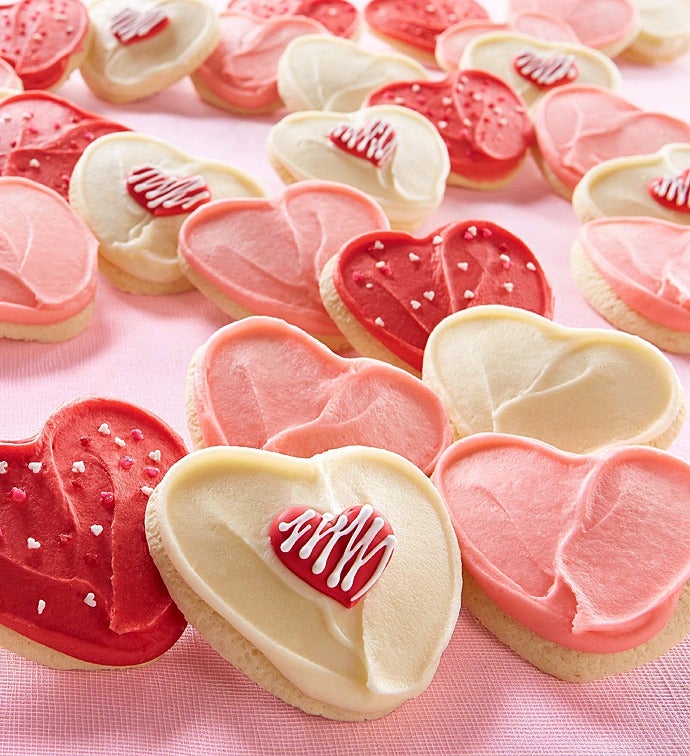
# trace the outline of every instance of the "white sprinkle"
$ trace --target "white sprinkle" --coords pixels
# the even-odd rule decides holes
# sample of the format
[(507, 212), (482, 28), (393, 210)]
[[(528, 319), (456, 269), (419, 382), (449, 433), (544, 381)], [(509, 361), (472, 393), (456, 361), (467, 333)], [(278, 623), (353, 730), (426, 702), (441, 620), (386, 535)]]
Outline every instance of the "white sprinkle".
[(513, 293), (512, 292), (514, 288), (514, 284), (511, 282), (505, 282), (503, 285), (504, 289), (509, 293)]
[(63, 13), (58, 12), (53, 15), (54, 20), (57, 21), (66, 21), (67, 19), (67, 15)]
[(466, 232), (472, 236), (474, 238), (477, 234), (477, 229), (476, 225), (472, 225), (467, 228)]
[(469, 127), (468, 128), (472, 126), (472, 121), (468, 118), (463, 118), (462, 123), (465, 127)]
[(74, 462), (73, 462), (71, 471), (74, 473), (84, 473), (85, 471), (85, 464), (83, 461), (79, 460)]
[(377, 269), (381, 269), (385, 267), (386, 266), (386, 262), (382, 260), (380, 260), (375, 263), (375, 266)]
[(502, 109), (499, 105), (495, 104), (492, 107), (493, 112), (497, 115), (498, 115), (502, 114), (503, 110)]
[(99, 536), (103, 531), (103, 526), (99, 524), (93, 524), (90, 526), (90, 530), (94, 536)]
[(29, 162), (29, 166), (32, 168), (36, 169), (40, 167), (40, 162), (37, 158), (32, 158)]
[(440, 120), (437, 125), (439, 129), (446, 129), (448, 126), (448, 122), (445, 120)]
[(536, 267), (534, 263), (530, 261), (526, 263), (526, 268), (531, 271), (536, 271)]
[(365, 288), (370, 289), (374, 288), (373, 287), (373, 283), (369, 282), (368, 281), (365, 285)]
[(40, 462), (31, 462), (26, 466), (35, 474), (39, 473), (42, 468), (42, 463)]
[(443, 237), (440, 235), (435, 235), (432, 240), (432, 244), (435, 245), (439, 245), (443, 243)]
[(377, 317), (374, 322), (377, 326), (382, 327), (385, 325), (383, 320), (381, 317)]
[(452, 105), (452, 98), (448, 96), (444, 96), (441, 101), (444, 106), (448, 106)]
[(161, 454), (160, 450), (155, 450), (150, 452), (149, 451), (148, 457), (154, 461), (156, 462), (160, 462), (161, 458)]
[(497, 122), (498, 126), (503, 127), (507, 125), (509, 121), (504, 117), (500, 117), (502, 118), (497, 119)]
[(432, 302), (435, 296), (435, 292), (432, 290), (428, 290), (430, 291), (425, 291), (424, 290), (423, 295), (428, 301)]
[(420, 259), (419, 255), (415, 254), (414, 252), (410, 252), (408, 255), (410, 261), (414, 262), (418, 262)]
[(26, 111), (22, 113), (21, 118), (24, 120), (30, 120), (33, 118), (33, 114), (27, 111)]
[(0, 461), (0, 474), (6, 474), (7, 472), (8, 466), (8, 462), (4, 460)]
[(421, 307), (421, 303), (416, 300), (412, 300), (411, 299), (410, 304), (413, 310), (417, 310)]
[(124, 447), (126, 446), (126, 442), (120, 437), (115, 436), (114, 443), (120, 447)]
[(45, 609), (46, 605), (46, 604), (45, 600), (41, 599), (38, 601), (37, 608), (37, 612), (40, 616), (41, 615)]
[(476, 101), (480, 101), (483, 100), (483, 96), (481, 93), (477, 92), (476, 92), (472, 94), (472, 99)]
[(42, 34), (40, 33), (37, 33), (33, 34), (32, 38), (34, 41), (41, 42), (43, 38)]
[(69, 35), (75, 32), (75, 28), (73, 25), (69, 25), (65, 27), (65, 32)]
[(472, 299), (475, 297), (475, 293), (472, 291), (468, 289), (469, 290), (465, 290), (464, 295), (463, 295), (465, 299)]
[(416, 93), (420, 91), (421, 88), (419, 84), (415, 83), (411, 85), (411, 90)]
[(405, 102), (404, 98), (400, 96), (396, 96), (394, 99), (394, 103), (399, 105), (403, 105)]
[(463, 271), (467, 271), (469, 266), (469, 262), (463, 261), (465, 262), (459, 262), (457, 263), (457, 267)]
[(383, 244), (380, 240), (376, 240), (372, 246), (372, 248), (376, 250), (380, 250), (384, 249), (384, 245)]
[(92, 608), (96, 607), (97, 603), (95, 599), (95, 595), (93, 592), (89, 592), (84, 598), (83, 601), (86, 605)]
[(28, 537), (27, 540), (27, 547), (32, 550), (38, 549), (41, 547), (41, 543), (33, 538), (34, 537)]
[(500, 254), (499, 257), (500, 260), (505, 263), (509, 263), (510, 261), (510, 257), (506, 254)]
[(146, 495), (146, 496), (150, 496), (153, 492), (153, 488), (149, 486), (142, 486), (141, 489), (142, 493)]
[(103, 422), (98, 429), (98, 432), (103, 435), (110, 435), (111, 432), (109, 427), (107, 423)]

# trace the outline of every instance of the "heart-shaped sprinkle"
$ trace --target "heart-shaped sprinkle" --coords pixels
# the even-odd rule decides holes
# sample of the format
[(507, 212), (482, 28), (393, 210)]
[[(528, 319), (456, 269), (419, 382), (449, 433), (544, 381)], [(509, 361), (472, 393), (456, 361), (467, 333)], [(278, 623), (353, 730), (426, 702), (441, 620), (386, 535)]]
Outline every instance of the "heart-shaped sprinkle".
[(675, 176), (657, 177), (652, 180), (648, 186), (648, 190), (651, 197), (657, 202), (665, 207), (679, 212), (690, 213), (690, 168)]
[(132, 197), (143, 207), (156, 216), (166, 216), (192, 212), (197, 207), (211, 200), (211, 194), (205, 179), (201, 176), (168, 176), (160, 167), (151, 165), (143, 165), (133, 168), (130, 172), (126, 180), (127, 189)]
[(88, 592), (83, 600), (83, 603), (92, 608), (96, 607), (97, 603), (95, 598), (95, 594), (92, 592)]
[(90, 526), (90, 530), (94, 536), (100, 536), (103, 531), (103, 526), (99, 524), (93, 524)]
[(156, 35), (168, 26), (170, 20), (163, 10), (156, 8), (145, 11), (139, 11), (126, 6), (112, 17), (110, 27), (111, 32), (121, 44), (128, 45), (145, 40)]
[(371, 120), (361, 127), (346, 123), (340, 123), (330, 132), (329, 137), (332, 143), (349, 154), (371, 161), (376, 167), (381, 167), (392, 158), (397, 142), (395, 131), (391, 124), (380, 118)]
[(38, 474), (41, 470), (42, 466), (42, 462), (30, 462), (27, 466), (34, 474)]
[(27, 540), (27, 547), (32, 550), (36, 550), (41, 548), (41, 543), (32, 537), (28, 537)]
[(276, 555), (291, 571), (315, 589), (336, 600), (348, 608), (354, 606), (381, 576), (392, 555), (396, 542), (391, 525), (369, 504), (349, 508), (338, 514), (320, 513), (305, 507), (292, 507), (281, 513), (273, 522), (270, 529), (270, 540)]
[(575, 56), (567, 53), (557, 52), (541, 55), (531, 50), (524, 50), (517, 53), (513, 61), (515, 69), (520, 76), (542, 88), (546, 88), (572, 82), (577, 79), (578, 71), (575, 61)]

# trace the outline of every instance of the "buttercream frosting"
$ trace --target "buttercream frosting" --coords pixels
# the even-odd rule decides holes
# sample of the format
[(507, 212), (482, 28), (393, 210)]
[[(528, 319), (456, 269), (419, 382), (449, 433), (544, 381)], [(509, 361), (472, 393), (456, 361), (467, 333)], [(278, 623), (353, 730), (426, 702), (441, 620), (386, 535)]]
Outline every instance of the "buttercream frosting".
[(189, 427), (196, 426), (204, 446), (231, 445), (261, 448), (298, 457), (309, 457), (332, 448), (354, 445), (384, 448), (402, 455), (429, 475), (441, 452), (451, 441), (450, 426), (439, 398), (420, 381), (407, 373), (377, 360), (339, 357), (299, 329), (273, 318), (255, 317), (235, 322), (218, 330), (201, 348), (194, 359), (190, 380), (195, 417)]
[(343, 37), (351, 37), (357, 32), (360, 23), (359, 10), (347, 0), (230, 0), (227, 5), (228, 10), (241, 11), (260, 17), (272, 17), (284, 15), (295, 15), (306, 16), (319, 22), (332, 34)]
[(576, 453), (589, 453), (607, 446), (630, 444), (668, 445), (678, 430), (685, 406), (681, 383), (669, 360), (656, 348), (640, 338), (611, 330), (572, 328), (559, 325), (526, 310), (492, 305), (471, 308), (447, 317), (430, 335), (424, 355), (423, 381), (439, 393), (458, 437), (489, 431), (528, 436)]
[(6, 96), (23, 90), (23, 85), (22, 81), (17, 74), (12, 66), (2, 58), (0, 58), (0, 88), (7, 91)]
[(460, 541), (464, 565), (483, 591), (505, 612), (538, 635), (567, 648), (596, 653), (621, 652), (646, 642), (664, 627), (674, 609), (680, 592), (690, 579), (690, 531), (686, 514), (690, 501), (690, 466), (673, 456), (651, 448), (627, 447), (608, 450), (594, 455), (573, 455), (530, 439), (496, 434), (482, 434), (454, 443), (440, 460), (434, 479), (449, 509)]
[(504, 183), (520, 166), (532, 141), (533, 135), (532, 125), (524, 102), (503, 80), (482, 71), (461, 70), (439, 81), (405, 81), (388, 84), (369, 94), (366, 105), (397, 104), (413, 109), (433, 122), (445, 143), (449, 153), (452, 181), (473, 186), (478, 185), (487, 188)]
[(685, 0), (630, 0), (639, 12), (639, 33), (625, 51), (625, 56), (645, 63), (668, 62), (682, 56), (690, 50), (690, 4)]
[[(339, 181), (363, 191), (379, 203), (394, 227), (413, 228), (422, 223), (439, 205), (445, 192), (445, 184), (449, 171), (448, 150), (432, 123), (412, 110), (398, 106), (376, 106), (349, 113), (306, 111), (290, 114), (273, 126), (266, 141), (269, 155), (283, 177), (293, 181), (316, 179)], [(359, 129), (377, 118), (391, 125), (395, 131), (397, 146), (391, 159), (379, 168), (367, 160), (352, 155), (334, 145), (330, 138), (331, 132), (342, 123)]]
[(287, 187), (279, 197), (271, 199), (235, 199), (212, 203), (193, 214), (180, 230), (178, 252), (186, 265), (221, 294), (251, 313), (279, 317), (313, 334), (321, 336), (340, 336), (339, 332), (324, 308), (319, 293), (319, 277), (325, 264), (351, 238), (374, 229), (389, 229), (389, 223), (381, 208), (366, 195), (350, 187), (332, 182), (306, 181)]
[[(170, 470), (149, 501), (149, 523), (153, 514), (161, 543), (176, 572), (198, 597), (249, 640), (281, 674), (309, 697), (338, 708), (364, 714), (390, 710), (427, 688), (456, 623), (460, 597), (461, 573), (457, 541), (442, 500), (427, 478), (405, 459), (384, 450), (350, 447), (329, 451), (306, 460), (253, 449), (216, 447), (192, 453)], [(392, 557), (376, 582), (351, 609), (308, 584), (282, 563), (270, 545), (269, 526), (286, 509), (296, 506), (337, 515), (347, 508), (370, 505), (386, 519), (397, 539)]]
[(0, 443), (0, 566), (0, 623), (23, 636), (79, 660), (100, 665), (118, 666), (144, 663), (163, 653), (175, 642), (187, 624), (171, 600), (150, 557), (144, 537), (143, 518), (148, 496), (170, 465), (186, 453), (182, 440), (158, 418), (135, 406), (112, 399), (93, 398), (65, 405), (49, 418), (39, 435), (24, 441)]
[(362, 105), (368, 93), (385, 84), (396, 81), (427, 80), (429, 75), (423, 66), (410, 57), (394, 53), (374, 53), (349, 40), (323, 35), (306, 35), (293, 40), (287, 47), (278, 64), (278, 91), (288, 110), (311, 110), (354, 111)]
[[(491, 222), (475, 220), (451, 223), (422, 238), (399, 232), (379, 232), (363, 235), (345, 244), (335, 260), (332, 270), (333, 285), (349, 314), (390, 351), (415, 370), (421, 370), (424, 351), (429, 335), (442, 319), (451, 313), (473, 306), (498, 302), (535, 311), (550, 318), (553, 304), (551, 288), (539, 263), (526, 245), (507, 230)], [(361, 351), (363, 345), (355, 344)]]
[(183, 277), (177, 261), (177, 247), (179, 230), (189, 211), (166, 215), (156, 214), (132, 196), (127, 186), (134, 168), (152, 165), (169, 178), (200, 177), (212, 199), (231, 197), (259, 196), (263, 193), (254, 180), (236, 168), (217, 161), (188, 156), (167, 143), (141, 134), (127, 133), (100, 139), (86, 150), (76, 165), (70, 186), (70, 203), (86, 221), (101, 244), (100, 254), (118, 268), (139, 279), (156, 283), (172, 283)]

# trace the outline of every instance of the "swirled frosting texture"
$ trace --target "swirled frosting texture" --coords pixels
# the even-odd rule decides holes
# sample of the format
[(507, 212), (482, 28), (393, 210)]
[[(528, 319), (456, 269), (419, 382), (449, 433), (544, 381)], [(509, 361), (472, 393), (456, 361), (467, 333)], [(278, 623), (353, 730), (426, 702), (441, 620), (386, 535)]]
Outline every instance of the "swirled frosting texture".
[(596, 653), (609, 653), (630, 649), (652, 638), (668, 621), (683, 587), (690, 579), (690, 531), (686, 514), (690, 503), (690, 466), (667, 453), (644, 447), (625, 447), (579, 457), (529, 439), (495, 434), (482, 434), (454, 443), (440, 460), (434, 479), (449, 508), (460, 541), (464, 564), (485, 593), (505, 612), (537, 634), (567, 648)]

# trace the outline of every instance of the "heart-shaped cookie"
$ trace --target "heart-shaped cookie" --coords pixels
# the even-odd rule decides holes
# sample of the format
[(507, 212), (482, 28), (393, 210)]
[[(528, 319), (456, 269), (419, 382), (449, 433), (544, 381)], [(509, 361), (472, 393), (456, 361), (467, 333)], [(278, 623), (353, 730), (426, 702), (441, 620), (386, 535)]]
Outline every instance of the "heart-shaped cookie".
[(690, 49), (690, 5), (684, 0), (665, 0), (661, 2), (650, 2), (646, 0), (630, 0), (639, 12), (639, 32), (624, 52), (625, 58), (639, 63), (654, 64), (670, 62), (686, 54)]
[[(277, 123), (269, 133), (267, 143), (268, 157), (281, 178), (287, 183), (309, 179), (337, 181), (360, 189), (380, 204), (394, 228), (413, 229), (422, 223), (439, 205), (445, 193), (445, 184), (450, 168), (447, 148), (430, 120), (407, 108), (383, 105), (361, 109), (352, 113), (306, 111), (290, 114)], [(378, 166), (368, 149), (357, 154), (343, 148), (343, 132), (369, 131), (376, 121), (393, 133), (394, 148), (386, 161)]]
[(521, 166), (533, 137), (532, 124), (524, 102), (503, 80), (482, 71), (464, 71), (460, 70), (439, 81), (407, 81), (388, 84), (369, 94), (366, 105), (396, 104), (410, 108), (425, 116), (435, 124), (448, 149), (451, 168), (449, 182), (474, 188), (495, 189), (507, 183)]
[(18, 93), (0, 101), (0, 176), (20, 176), (44, 184), (66, 198), (73, 168), (84, 149), (99, 137), (114, 132), (128, 131), (127, 128), (81, 108), (65, 99), (46, 92), (31, 91)]
[(11, 5), (0, 8), (0, 25), (3, 31), (0, 47), (0, 56), (11, 64), (21, 79), (25, 89), (39, 90), (56, 87), (68, 78), (69, 74), (78, 67), (86, 54), (90, 41), (90, 26), (88, 13), (81, 0), (20, 0)]
[(433, 479), (447, 504), (459, 538), (468, 581), (462, 598), (492, 632), (537, 666), (557, 676), (578, 681), (595, 679), (629, 669), (655, 658), (690, 632), (690, 532), (687, 515), (690, 504), (690, 466), (667, 453), (644, 447), (617, 448), (592, 455), (576, 456), (530, 439), (498, 434), (482, 434), (458, 441), (442, 456)]
[(680, 381), (668, 359), (660, 351), (643, 340), (623, 333), (600, 329), (579, 329), (559, 325), (526, 310), (495, 305), (472, 308), (449, 316), (431, 333), (424, 355), (423, 380), (440, 395), (458, 437), (481, 432), (493, 431), (533, 437), (575, 453), (589, 453), (609, 445), (648, 444), (663, 448), (669, 445), (680, 429), (686, 407)]
[(0, 642), (7, 648), (55, 667), (120, 666), (146, 663), (164, 652), (176, 641), (186, 624), (169, 596), (149, 556), (144, 535), (144, 512), (149, 495), (169, 467), (187, 452), (181, 439), (159, 419), (136, 406), (114, 400), (94, 397), (65, 405), (49, 418), (42, 432), (30, 440), (0, 443)]
[[(425, 476), (409, 462), (387, 451), (348, 446), (305, 459), (237, 447), (214, 447), (192, 453), (171, 469), (149, 500), (146, 521), (150, 550), (173, 597), (194, 627), (221, 654), (267, 690), (306, 711), (337, 719), (367, 719), (381, 716), (427, 688), (457, 620), (461, 575), (457, 540), (440, 496)], [(367, 589), (357, 601), (342, 602), (332, 594), (346, 593), (366, 577)], [(271, 534), (282, 523), (286, 531), (278, 534), (277, 548), (291, 552), (288, 563), (274, 549)], [(380, 569), (367, 572), (374, 559)]]
[(684, 225), (690, 224), (690, 182), (687, 177), (690, 166), (690, 143), (666, 144), (655, 153), (615, 158), (610, 159), (591, 168), (577, 185), (573, 193), (572, 202), (575, 213), (582, 222), (601, 217), (624, 216), (646, 216)]
[(211, 54), (218, 43), (220, 35), (218, 15), (215, 9), (203, 0), (120, 0), (95, 0), (87, 5), (93, 36), (87, 55), (79, 69), (85, 82), (98, 97), (115, 102), (127, 102), (149, 96), (163, 89), (191, 73)]
[(488, 221), (464, 221), (450, 224), (423, 238), (415, 238), (407, 234), (392, 232), (369, 233), (350, 241), (324, 270), (321, 279), (321, 295), (327, 310), (354, 347), (362, 354), (376, 357), (417, 372), (421, 371), (423, 353), (430, 333), (442, 319), (453, 312), (477, 305), (499, 303), (528, 309), (548, 317), (552, 314), (552, 292), (540, 265), (527, 246), (504, 228)]
[(389, 229), (388, 221), (380, 207), (367, 196), (347, 186), (330, 182), (307, 181), (291, 186), (275, 199), (235, 199), (212, 203), (194, 213), (180, 230), (178, 253), (181, 267), (189, 279), (204, 293), (235, 318), (253, 314), (280, 317), (335, 347), (344, 347), (344, 339), (324, 308), (319, 293), (318, 280), (324, 266), (350, 238), (375, 229)]
[(254, 181), (240, 170), (219, 161), (191, 157), (167, 143), (141, 134), (115, 134), (94, 143), (84, 153), (75, 167), (70, 186), (70, 202), (100, 241), (101, 269), (118, 288), (135, 293), (170, 293), (193, 288), (182, 273), (177, 261), (178, 231), (191, 210), (210, 200), (231, 197), (261, 196), (262, 191)]
[[(401, 454), (429, 475), (439, 455), (451, 441), (450, 426), (441, 402), (421, 381), (400, 370), (376, 360), (339, 357), (299, 329), (275, 318), (253, 317), (222, 327), (197, 351), (190, 366), (187, 395), (188, 424), (195, 446), (236, 445), (270, 450), (298, 457), (309, 457), (332, 448), (353, 445), (378, 447)], [(275, 370), (277, 360), (282, 368)]]
[(58, 194), (36, 182), (14, 177), (2, 177), (0, 181), (0, 205), (3, 209), (0, 219), (0, 337), (53, 341), (71, 338), (85, 327), (96, 291), (98, 243), (84, 223)]
[(351, 37), (357, 32), (360, 23), (359, 10), (347, 0), (229, 0), (227, 8), (233, 11), (240, 11), (264, 18), (287, 15), (292, 16), (306, 16), (319, 22), (332, 34), (342, 37)]
[(576, 185), (589, 169), (608, 159), (633, 155), (645, 154), (674, 142), (690, 142), (690, 124), (663, 113), (647, 112), (608, 90), (597, 87), (574, 84), (567, 87), (556, 88), (543, 97), (534, 108), (533, 117), (536, 140), (535, 155), (544, 175), (559, 192), (569, 198)]

